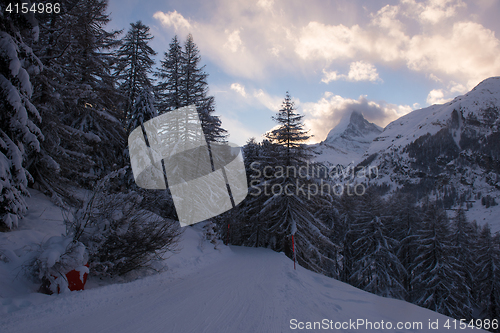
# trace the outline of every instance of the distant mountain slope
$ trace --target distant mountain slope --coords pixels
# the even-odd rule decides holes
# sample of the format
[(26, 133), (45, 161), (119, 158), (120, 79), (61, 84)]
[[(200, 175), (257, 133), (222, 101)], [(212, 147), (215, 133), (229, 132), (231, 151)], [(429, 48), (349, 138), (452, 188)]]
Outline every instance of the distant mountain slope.
[(464, 95), (456, 97), (453, 101), (440, 105), (433, 105), (427, 108), (416, 110), (390, 123), (384, 130), (370, 145), (363, 157), (362, 166), (377, 166), (380, 177), (374, 182), (390, 184), (393, 190), (396, 186), (421, 198), (428, 194), (441, 202), (444, 208), (452, 208), (462, 204), (468, 208), (472, 205), (490, 210), (490, 214), (496, 214), (496, 209), (489, 209), (500, 202), (500, 77), (493, 77), (483, 81), (472, 90)]
[(319, 162), (328, 162), (334, 165), (339, 164), (345, 166), (354, 163), (360, 162), (361, 158), (368, 148), (370, 144), (382, 131), (380, 127), (367, 121), (362, 114), (356, 111), (355, 110), (343, 117), (337, 126), (330, 131), (326, 139), (321, 143), (311, 146), (317, 155), (314, 159)]

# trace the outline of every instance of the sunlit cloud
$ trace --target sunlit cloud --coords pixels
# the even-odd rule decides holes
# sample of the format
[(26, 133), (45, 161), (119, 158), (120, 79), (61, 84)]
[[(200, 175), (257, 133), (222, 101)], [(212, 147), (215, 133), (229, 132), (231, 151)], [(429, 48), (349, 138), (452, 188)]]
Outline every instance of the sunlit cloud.
[(422, 3), (418, 3), (414, 0), (402, 0), (401, 3), (409, 7), (408, 13), (417, 17), (423, 23), (430, 23), (435, 24), (440, 22), (445, 19), (455, 16), (457, 14), (457, 10), (468, 7), (463, 1), (459, 0), (432, 0)]
[[(463, 0), (430, 0), (426, 1), (402, 0), (393, 5), (385, 5), (370, 13), (365, 13), (366, 20), (349, 25), (315, 20), (312, 14), (305, 10), (300, 21), (295, 20), (297, 4), (288, 4), (287, 10), (272, 11), (283, 6), (280, 0), (260, 0), (253, 4), (220, 0), (214, 4), (214, 17), (203, 21), (189, 20), (176, 11), (155, 13), (154, 17), (166, 28), (183, 33), (188, 30), (193, 33), (196, 42), (207, 56), (229, 74), (244, 78), (263, 79), (282, 70), (290, 72), (308, 70), (310, 74), (323, 71), (321, 81), (325, 83), (341, 79), (352, 82), (366, 81), (381, 82), (376, 67), (380, 64), (404, 66), (415, 72), (424, 72), (431, 79), (447, 85), (451, 80), (463, 85), (469, 89), (488, 76), (500, 75), (500, 41), (493, 31), (478, 22), (474, 22), (472, 16), (464, 14), (467, 6)], [(330, 68), (333, 62), (352, 64), (349, 73), (342, 73)], [(429, 24), (434, 28), (429, 30)]]
[(444, 98), (444, 93), (442, 89), (434, 89), (429, 92), (429, 93), (426, 100), (427, 103), (432, 105), (433, 104), (442, 104), (447, 102), (451, 99), (448, 99)]
[(175, 30), (190, 29), (191, 25), (188, 20), (184, 18), (181, 14), (174, 10), (174, 11), (166, 13), (159, 11), (154, 14), (153, 17), (154, 18), (160, 21), (163, 26), (168, 27), (174, 27)]
[(412, 107), (408, 105), (397, 105), (388, 103), (384, 101), (377, 102), (368, 100), (365, 96), (361, 96), (357, 99), (345, 98), (341, 96), (332, 94), (331, 92), (326, 92), (321, 99), (316, 102), (301, 104), (301, 110), (305, 116), (304, 120), (306, 126), (315, 137), (310, 142), (319, 142), (325, 139), (329, 131), (339, 123), (340, 119), (347, 114), (353, 111), (359, 111), (369, 121), (383, 127), (392, 121), (412, 111)]
[(348, 74), (343, 74), (339, 75), (336, 71), (327, 71), (323, 68), (323, 73), (324, 75), (321, 81), (327, 83), (338, 80), (344, 80), (353, 82), (362, 81), (368, 81), (375, 82), (377, 81), (382, 82), (375, 66), (369, 63), (362, 61), (358, 61), (350, 63), (350, 69)]
[[(236, 52), (241, 48), (242, 48), (243, 43), (240, 37), (240, 32), (239, 30), (235, 30), (229, 34), (227, 42), (224, 45), (224, 47), (232, 52)], [(228, 30), (226, 30), (226, 33), (228, 33)]]
[(253, 93), (253, 97), (261, 104), (267, 108), (271, 111), (276, 112), (281, 108), (282, 100), (283, 102), (283, 97), (274, 96), (270, 95), (263, 90), (262, 89), (258, 89)]
[(236, 92), (242, 96), (245, 97), (247, 96), (244, 86), (238, 83), (232, 83), (230, 87), (230, 89)]

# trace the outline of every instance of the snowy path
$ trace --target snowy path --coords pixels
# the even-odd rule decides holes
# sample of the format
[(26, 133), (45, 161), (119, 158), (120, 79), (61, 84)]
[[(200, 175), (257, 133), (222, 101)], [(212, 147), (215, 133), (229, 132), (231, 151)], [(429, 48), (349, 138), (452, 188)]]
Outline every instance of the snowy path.
[[(424, 329), (406, 330), (390, 330), (394, 332), (431, 332), (427, 328), (429, 319), (439, 319), (440, 325), (444, 324), (446, 317), (401, 301), (380, 298), (323, 276), (312, 273), (300, 267), (294, 272), (292, 262), (283, 255), (266, 250), (233, 247), (218, 254), (219, 260), (207, 265), (199, 261), (200, 257), (195, 260), (202, 268), (177, 277), (165, 273), (124, 284), (117, 284), (84, 291), (52, 296), (53, 301), (38, 305), (33, 305), (12, 313), (6, 314), (0, 321), (1, 332), (169, 332), (281, 332), (300, 331), (290, 329), (290, 319), (295, 318), (299, 321), (320, 321), (324, 319), (343, 321), (366, 319), (374, 322), (421, 321)], [(363, 328), (356, 330), (331, 330), (341, 332), (367, 331)]]
[[(16, 256), (25, 253), (23, 243), (37, 243), (48, 236), (42, 232), (50, 230), (52, 235), (60, 234), (62, 230), (60, 211), (43, 197), (33, 196), (30, 205), (33, 209), (18, 230), (0, 235), (0, 245), (12, 253), (10, 263), (0, 262), (0, 333), (27, 333), (83, 333), (96, 332), (125, 333), (150, 332), (197, 333), (292, 332), (312, 330), (291, 329), (291, 320), (296, 319), (298, 323), (333, 321), (343, 325), (345, 329), (314, 330), (336, 332), (367, 332), (366, 326), (354, 327), (348, 323), (360, 320), (370, 321), (374, 324), (392, 322), (393, 328), (376, 332), (454, 332), (453, 326), (449, 330), (444, 327), (447, 317), (402, 301), (383, 298), (367, 293), (335, 280), (306, 270), (299, 266), (294, 270), (292, 261), (282, 254), (265, 249), (220, 246), (220, 250), (214, 250), (212, 245), (207, 242), (200, 248), (201, 226), (186, 227), (181, 244), (183, 250), (166, 260), (169, 269), (165, 272), (126, 283), (101, 286), (95, 281), (89, 280), (88, 290), (50, 296), (32, 292), (38, 287), (16, 277), (22, 258)], [(422, 322), (421, 328), (402, 330), (395, 329), (397, 322)], [(427, 323), (439, 319), (439, 330), (430, 330)], [(475, 330), (464, 329), (459, 332), (479, 332)]]

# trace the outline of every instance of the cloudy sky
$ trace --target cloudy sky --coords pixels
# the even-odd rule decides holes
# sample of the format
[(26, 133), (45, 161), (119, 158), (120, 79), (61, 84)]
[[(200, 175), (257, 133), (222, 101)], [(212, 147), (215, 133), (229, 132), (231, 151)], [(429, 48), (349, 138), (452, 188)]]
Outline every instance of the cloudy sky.
[(381, 126), (413, 110), (437, 103), (442, 103), (468, 91), (485, 78), (500, 75), (500, 0), (396, 0), (392, 1), (364, 0), (307, 1), (291, 0), (249, 0), (245, 1), (225, 0), (204, 1), (162, 0), (110, 0), (108, 9), (112, 19), (107, 29), (128, 29), (130, 23), (140, 20), (151, 28), (154, 39), (150, 45), (158, 52), (157, 63), (163, 57), (173, 36), (178, 35), (182, 42), (190, 32), (201, 53), (202, 63), (206, 65), (210, 94), (216, 98), (217, 111), (230, 135), (229, 141), (242, 145), (251, 137), (258, 138), (275, 125), (271, 118), (279, 109), (286, 91), (290, 92), (300, 113), (305, 114), (305, 122), (317, 142), (323, 140), (345, 113), (354, 109), (362, 112), (367, 119)]

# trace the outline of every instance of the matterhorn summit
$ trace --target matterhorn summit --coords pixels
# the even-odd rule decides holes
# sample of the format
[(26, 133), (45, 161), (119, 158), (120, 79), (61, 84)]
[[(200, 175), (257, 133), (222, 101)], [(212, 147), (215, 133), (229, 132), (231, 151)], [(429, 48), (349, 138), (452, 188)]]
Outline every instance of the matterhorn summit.
[(352, 163), (360, 162), (361, 158), (368, 148), (371, 142), (382, 133), (382, 128), (366, 120), (360, 112), (355, 110), (350, 112), (346, 113), (337, 126), (330, 131), (325, 140), (320, 143), (313, 146), (313, 150), (318, 154), (315, 161), (322, 162), (328, 162), (332, 164), (346, 166)]

